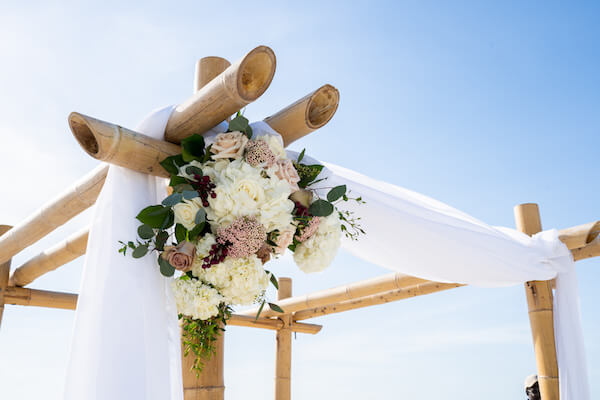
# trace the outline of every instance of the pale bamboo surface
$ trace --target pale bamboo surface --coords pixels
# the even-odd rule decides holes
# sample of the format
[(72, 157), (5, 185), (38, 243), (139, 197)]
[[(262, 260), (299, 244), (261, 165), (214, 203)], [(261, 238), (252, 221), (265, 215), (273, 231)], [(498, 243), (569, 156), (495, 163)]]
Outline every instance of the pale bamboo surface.
[(77, 300), (77, 294), (58, 292), (8, 286), (5, 299), (7, 304), (53, 308), (73, 310), (76, 308)]
[(267, 124), (281, 135), (285, 146), (323, 126), (329, 122), (337, 110), (339, 102), (339, 91), (331, 85), (327, 84), (318, 89), (264, 120)]
[(571, 250), (575, 261), (581, 260), (593, 257), (600, 256), (600, 237), (596, 237), (594, 240), (585, 246), (580, 248), (575, 249)]
[(589, 223), (573, 227), (560, 230), (559, 235), (560, 240), (570, 249), (576, 249), (584, 247), (594, 241), (600, 235), (600, 221), (595, 221)]
[[(311, 308), (324, 306), (348, 300), (351, 300), (370, 295), (385, 292), (391, 290), (404, 288), (429, 281), (423, 279), (410, 276), (400, 273), (395, 273), (377, 277), (370, 279), (320, 291), (305, 295), (289, 298), (276, 303), (283, 309), (284, 313), (290, 313)], [(281, 315), (271, 309), (262, 311), (261, 316), (268, 317)], [(250, 309), (238, 314), (251, 316), (256, 315), (258, 309)]]
[[(292, 322), (292, 318), (291, 314), (285, 314), (279, 317), (285, 326), (276, 332), (276, 363), (275, 368), (276, 372), (275, 377), (275, 400), (291, 400), (291, 368), (292, 346), (292, 332), (290, 328)], [(292, 282), (291, 278), (282, 277), (278, 279), (279, 288), (278, 291), (278, 300), (283, 300), (292, 296)]]
[(377, 294), (328, 305), (299, 311), (293, 314), (294, 321), (299, 321), (326, 315), (348, 311), (352, 310), (391, 302), (419, 296), (438, 292), (458, 287), (465, 286), (460, 284), (434, 282), (432, 281), (410, 286), (405, 288), (393, 290)]
[[(5, 301), (6, 290), (8, 285), (11, 262), (10, 258), (9, 260), (1, 264), (0, 265), (0, 326), (1, 328)], [(3, 235), (13, 227), (6, 225), (0, 225), (0, 236)]]
[(108, 165), (100, 165), (69, 188), (61, 195), (43, 206), (0, 238), (0, 264), (5, 262), (25, 248), (34, 243), (68, 221), (75, 216), (95, 203), (104, 182), (108, 169)]
[(11, 285), (18, 286), (25, 286), (46, 273), (52, 271), (85, 254), (87, 245), (89, 230), (85, 228), (34, 257), (13, 271), (11, 278)]
[[(531, 281), (525, 283), (525, 287), (537, 367), (540, 392), (542, 400), (559, 400), (559, 390), (558, 369), (555, 342), (553, 319), (553, 304), (552, 281)], [(514, 211), (516, 224), (518, 230), (530, 236), (542, 230), (538, 204), (528, 203), (515, 206)]]
[(243, 58), (229, 67), (194, 94), (191, 98), (177, 106), (170, 117), (165, 130), (165, 140), (174, 143), (180, 143), (182, 139), (196, 133), (201, 134), (207, 131), (262, 95), (271, 83), (276, 67), (276, 60), (274, 52), (268, 46), (259, 46), (251, 51)]
[(114, 124), (96, 119), (73, 111), (68, 118), (71, 131), (81, 146), (89, 155), (98, 160), (131, 169), (135, 171), (165, 178), (171, 176), (160, 164), (166, 157), (181, 153), (180, 146), (161, 140), (157, 140)]
[(214, 56), (200, 58), (196, 64), (194, 84), (194, 94), (228, 68), (232, 64), (227, 59)]
[(184, 400), (223, 400), (225, 387), (224, 384), (224, 348), (225, 332), (222, 332), (214, 344), (215, 352), (209, 360), (205, 360), (203, 370), (197, 377), (195, 371), (191, 369), (194, 363), (195, 354), (191, 353), (186, 356), (183, 355), (183, 343), (182, 346), (182, 372), (184, 395)]

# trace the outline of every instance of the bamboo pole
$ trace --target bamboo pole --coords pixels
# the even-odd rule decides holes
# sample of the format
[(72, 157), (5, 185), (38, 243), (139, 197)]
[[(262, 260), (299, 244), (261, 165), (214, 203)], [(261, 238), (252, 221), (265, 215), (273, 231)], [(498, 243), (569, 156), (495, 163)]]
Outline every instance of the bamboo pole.
[(224, 332), (221, 333), (214, 344), (215, 352), (209, 360), (204, 361), (204, 365), (201, 373), (197, 377), (196, 371), (192, 369), (194, 362), (194, 354), (183, 355), (183, 343), (182, 346), (182, 371), (184, 395), (184, 400), (223, 400), (225, 387), (223, 371), (224, 363)]
[(11, 285), (18, 286), (25, 286), (46, 273), (52, 271), (65, 264), (85, 254), (87, 245), (89, 230), (85, 228), (34, 257), (13, 271), (11, 278)]
[[(553, 304), (552, 281), (528, 281), (525, 285), (528, 307), (538, 374), (538, 380), (542, 400), (559, 400), (559, 384), (553, 320)], [(515, 206), (514, 211), (517, 229), (531, 236), (542, 230), (538, 204), (528, 203)]]
[(98, 160), (131, 169), (135, 171), (161, 177), (168, 177), (171, 175), (159, 163), (167, 157), (180, 153), (182, 149), (178, 145), (161, 140), (157, 140), (114, 124), (96, 119), (73, 111), (68, 118), (69, 125), (73, 134), (81, 146), (89, 155)]
[(25, 248), (34, 243), (84, 210), (93, 205), (97, 198), (104, 182), (108, 169), (108, 165), (100, 165), (73, 185), (64, 193), (39, 209), (0, 238), (0, 263), (4, 263)]
[(335, 113), (339, 103), (339, 91), (333, 86), (326, 84), (318, 89), (264, 120), (268, 124), (276, 131), (281, 134), (285, 146), (323, 126), (328, 123)]
[(572, 250), (572, 254), (575, 261), (581, 260), (593, 257), (600, 256), (600, 237), (596, 237), (595, 239), (585, 246), (580, 248), (574, 249)]
[(41, 307), (75, 310), (77, 301), (77, 294), (57, 292), (9, 286), (7, 289), (5, 298), (6, 304)]
[(570, 249), (575, 249), (584, 247), (596, 239), (600, 233), (600, 221), (595, 221), (589, 223), (569, 228), (563, 229), (559, 231), (559, 239)]
[[(289, 328), (292, 322), (292, 318), (291, 314), (284, 314), (280, 318), (284, 324), (283, 328), (277, 331), (276, 336), (276, 363), (275, 386), (275, 400), (291, 400), (291, 377), (292, 337), (292, 332)], [(292, 279), (283, 277), (278, 279), (279, 288), (278, 291), (278, 300), (283, 300), (292, 296)]]
[[(5, 297), (9, 279), (11, 260), (9, 260), (0, 264), (0, 326), (1, 328), (2, 321), (5, 302)], [(0, 225), (0, 236), (3, 235), (13, 227), (6, 225)]]
[[(400, 289), (429, 281), (399, 273), (395, 273), (376, 277), (371, 279), (320, 291), (305, 295), (289, 298), (284, 300), (278, 301), (277, 305), (283, 309), (284, 313), (290, 313), (306, 309), (323, 306), (370, 295), (396, 289)], [(268, 317), (282, 315), (270, 309), (262, 311), (261, 316)], [(250, 316), (256, 315), (258, 309), (250, 309), (238, 314)]]
[(227, 60), (220, 57), (210, 56), (212, 57), (202, 57), (196, 64), (194, 84), (194, 94), (228, 68), (232, 64)]
[(399, 289), (393, 290), (377, 294), (319, 307), (299, 311), (294, 313), (293, 320), (298, 321), (341, 312), (377, 305), (409, 298), (438, 292), (458, 287), (465, 285), (450, 283), (426, 282)]
[(262, 95), (270, 84), (275, 73), (276, 63), (275, 55), (269, 47), (260, 46), (250, 51), (247, 55), (224, 71), (199, 90), (189, 99), (175, 108), (167, 124), (165, 131), (165, 139), (173, 143), (179, 143), (185, 138), (195, 133), (202, 134)]

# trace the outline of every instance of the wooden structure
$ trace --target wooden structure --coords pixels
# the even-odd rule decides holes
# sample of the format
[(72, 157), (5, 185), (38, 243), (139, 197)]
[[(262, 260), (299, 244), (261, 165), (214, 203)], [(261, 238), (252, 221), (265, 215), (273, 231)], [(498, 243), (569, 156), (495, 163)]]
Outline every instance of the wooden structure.
[[(84, 150), (96, 159), (152, 175), (167, 176), (157, 163), (167, 156), (180, 152), (178, 143), (187, 136), (208, 130), (263, 94), (274, 76), (276, 61), (273, 51), (266, 46), (259, 46), (233, 65), (221, 57), (205, 57), (197, 63), (193, 95), (177, 107), (168, 122), (164, 141), (150, 138), (126, 128), (77, 113), (69, 115), (69, 124), (73, 134)], [(85, 254), (88, 234), (85, 229), (19, 266), (9, 275), (11, 258), (95, 203), (106, 177), (108, 165), (102, 164), (70, 188), (62, 195), (44, 205), (30, 217), (14, 227), (0, 226), (0, 322), (5, 304), (68, 309), (76, 309), (77, 294), (40, 290), (24, 287), (39, 277)], [(311, 318), (433, 293), (462, 286), (458, 284), (433, 282), (397, 273), (301, 296), (293, 297), (291, 278), (281, 278), (277, 304), (285, 311), (281, 314), (266, 310), (255, 320), (256, 309), (233, 315), (229, 325), (276, 330), (275, 399), (289, 400), (291, 396), (291, 332), (317, 334), (322, 326), (300, 322)], [(548, 400), (558, 400), (558, 378), (554, 338), (551, 282), (536, 282), (525, 284), (542, 398)], [(336, 112), (340, 94), (332, 85), (324, 85), (277, 113), (265, 118), (265, 122), (282, 135), (286, 145), (325, 125)], [(217, 355), (207, 365), (199, 378), (189, 371), (189, 360), (183, 359), (185, 400), (220, 400), (224, 399), (223, 358), (225, 335), (218, 342)], [(577, 260), (600, 255), (600, 220), (560, 231), (560, 237)], [(530, 235), (542, 230), (536, 204), (523, 204), (514, 208), (518, 229)]]

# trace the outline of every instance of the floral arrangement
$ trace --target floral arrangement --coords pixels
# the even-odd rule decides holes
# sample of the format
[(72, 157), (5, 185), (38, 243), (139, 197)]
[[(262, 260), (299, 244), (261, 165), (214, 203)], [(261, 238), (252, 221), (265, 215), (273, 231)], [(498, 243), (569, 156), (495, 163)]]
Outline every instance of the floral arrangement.
[(230, 122), (227, 132), (218, 134), (207, 144), (202, 136), (194, 135), (183, 140), (181, 154), (166, 158), (161, 164), (170, 175), (171, 194), (159, 204), (144, 208), (136, 217), (142, 224), (137, 231), (139, 238), (136, 242), (122, 242), (119, 251), (125, 255), (130, 248), (135, 259), (154, 251), (158, 252), (157, 263), (162, 274), (170, 278), (179, 270), (182, 274), (172, 281), (172, 287), (182, 324), (185, 356), (191, 351), (196, 355), (194, 369), (201, 371), (203, 359), (208, 359), (214, 351), (213, 344), (232, 312), (232, 305), (260, 304), (257, 319), (265, 304), (277, 312), (283, 312), (277, 305), (266, 301), (265, 294), (269, 281), (278, 289), (276, 277), (263, 267), (270, 259), (291, 250), (300, 269), (307, 273), (321, 271), (330, 265), (339, 248), (342, 234), (354, 239), (364, 231), (350, 212), (337, 209), (339, 202), (352, 200), (363, 204), (361, 198), (349, 198), (345, 185), (330, 188), (325, 199), (320, 199), (311, 186), (324, 179), (317, 179), (324, 166), (303, 164), (304, 150), (295, 161), (288, 159), (279, 136), (263, 136), (254, 139), (247, 119), (239, 114)]

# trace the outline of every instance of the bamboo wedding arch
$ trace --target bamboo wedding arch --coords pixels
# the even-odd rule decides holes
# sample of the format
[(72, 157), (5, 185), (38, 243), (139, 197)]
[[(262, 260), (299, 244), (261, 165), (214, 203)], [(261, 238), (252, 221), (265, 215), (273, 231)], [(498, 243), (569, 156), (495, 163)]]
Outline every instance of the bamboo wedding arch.
[[(37, 278), (85, 254), (89, 229), (84, 229), (34, 257), (11, 271), (11, 258), (94, 204), (106, 178), (109, 163), (151, 175), (167, 177), (159, 162), (166, 157), (180, 152), (179, 142), (194, 133), (205, 132), (261, 96), (269, 86), (276, 70), (276, 56), (267, 46), (258, 46), (233, 65), (221, 57), (206, 57), (199, 60), (196, 67), (193, 95), (176, 107), (167, 124), (164, 141), (153, 139), (123, 127), (74, 112), (68, 118), (72, 134), (88, 154), (104, 163), (86, 175), (58, 197), (45, 204), (32, 215), (14, 227), (0, 225), (0, 325), (5, 304), (75, 310), (77, 303), (77, 294), (26, 288)], [(278, 303), (284, 314), (264, 309), (260, 318), (254, 319), (257, 310), (253, 309), (234, 314), (228, 323), (232, 325), (276, 330), (275, 400), (291, 399), (291, 332), (317, 334), (322, 326), (299, 321), (428, 294), (463, 286), (459, 284), (434, 282), (398, 273), (394, 273), (301, 296), (292, 296), (291, 278), (279, 278)], [(530, 281), (525, 286), (542, 400), (559, 400), (558, 375), (553, 322), (553, 281)], [(331, 85), (324, 85), (287, 107), (263, 120), (282, 136), (286, 146), (328, 123), (338, 109), (339, 91)], [(224, 400), (223, 362), (224, 334), (218, 341), (216, 355), (207, 363), (199, 378), (190, 369), (192, 359), (183, 358), (184, 400)], [(600, 255), (600, 220), (560, 231), (560, 238), (571, 251), (576, 261)], [(516, 228), (529, 235), (542, 231), (538, 205), (529, 203), (515, 206)]]

